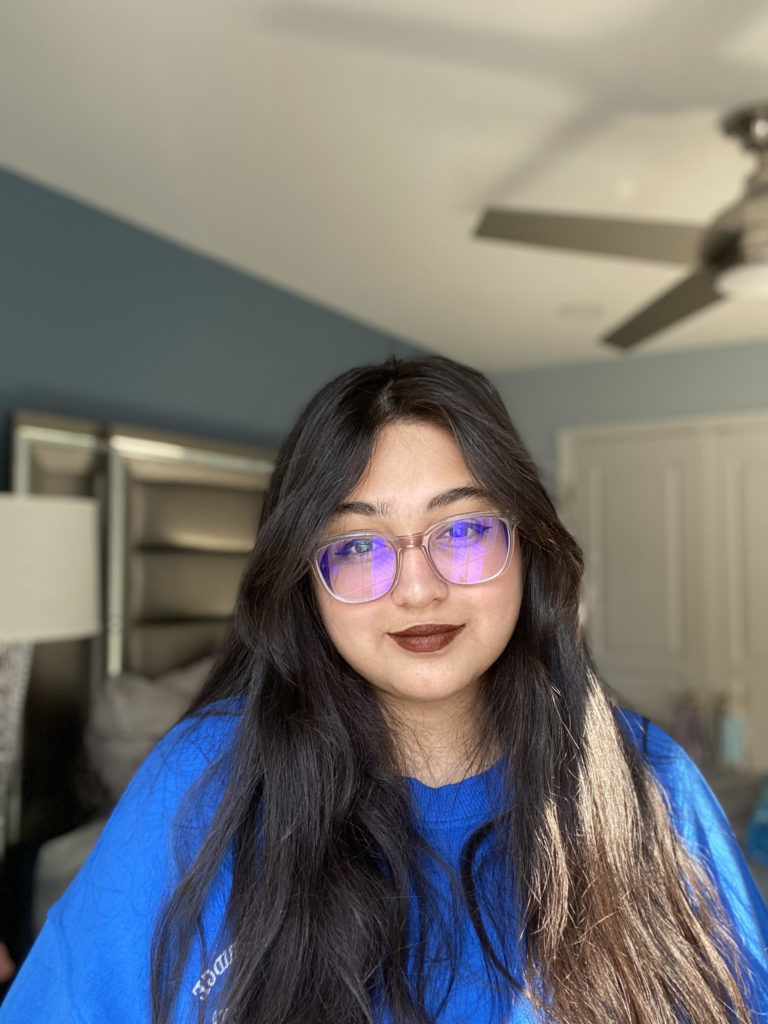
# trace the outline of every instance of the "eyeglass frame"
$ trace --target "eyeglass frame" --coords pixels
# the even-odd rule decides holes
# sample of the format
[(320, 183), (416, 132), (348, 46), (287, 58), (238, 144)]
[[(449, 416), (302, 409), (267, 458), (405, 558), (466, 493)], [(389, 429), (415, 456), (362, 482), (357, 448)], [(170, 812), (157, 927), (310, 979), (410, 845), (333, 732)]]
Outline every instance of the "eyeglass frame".
[[(420, 548), (425, 556), (427, 563), (438, 578), (447, 584), (459, 586), (472, 586), (492, 581), (500, 576), (508, 566), (514, 550), (516, 532), (518, 524), (506, 516), (493, 511), (480, 511), (468, 513), (462, 513), (439, 520), (423, 531), (399, 536), (368, 530), (351, 531), (326, 538), (311, 549), (308, 558), (312, 571), (327, 593), (339, 602), (349, 604), (363, 604), (382, 599), (394, 590), (399, 580), (402, 563), (402, 551), (411, 548)], [(429, 539), (436, 530), (451, 523), (483, 517), (492, 518), (504, 524), (508, 538), (506, 558), (500, 569), (488, 578), (476, 581), (457, 582), (447, 579), (437, 568), (428, 548)], [(341, 540), (354, 539), (359, 537), (377, 537), (392, 543), (395, 549), (396, 565), (394, 577), (388, 589), (376, 597), (359, 600), (353, 600), (341, 597), (331, 590), (323, 575), (319, 565), (318, 555), (333, 543)]]

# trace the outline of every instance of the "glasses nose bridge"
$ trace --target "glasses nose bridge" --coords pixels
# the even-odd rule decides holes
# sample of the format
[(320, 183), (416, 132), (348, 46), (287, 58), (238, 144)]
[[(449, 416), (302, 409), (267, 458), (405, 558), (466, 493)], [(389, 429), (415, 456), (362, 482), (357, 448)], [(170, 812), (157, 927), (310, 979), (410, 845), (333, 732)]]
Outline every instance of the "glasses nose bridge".
[(442, 578), (435, 568), (427, 546), (429, 530), (421, 532), (392, 538), (396, 549), (396, 572), (391, 589), (395, 588), (399, 582), (401, 573), (403, 558), (403, 552), (408, 549), (421, 549), (428, 566), (437, 577)]
[(398, 564), (401, 560), (403, 550), (411, 548), (421, 548), (427, 557), (427, 543), (424, 541), (428, 531), (400, 536), (393, 538), (396, 549)]

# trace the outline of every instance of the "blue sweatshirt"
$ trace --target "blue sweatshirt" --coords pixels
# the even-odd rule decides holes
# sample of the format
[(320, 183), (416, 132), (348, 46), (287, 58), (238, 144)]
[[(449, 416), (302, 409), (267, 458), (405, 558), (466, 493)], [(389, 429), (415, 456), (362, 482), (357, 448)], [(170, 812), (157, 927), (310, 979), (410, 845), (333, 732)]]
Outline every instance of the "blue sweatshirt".
[[(179, 812), (194, 846), (215, 809), (203, 798), (198, 806), (182, 803), (193, 785), (231, 740), (237, 717), (215, 715), (176, 727), (146, 760), (115, 810), (90, 858), (61, 900), (52, 908), (45, 926), (0, 1010), (0, 1024), (148, 1024), (151, 1018), (149, 1006), (150, 947), (157, 911), (175, 884), (172, 825)], [(646, 751), (649, 763), (669, 798), (675, 825), (690, 849), (708, 866), (736, 930), (747, 968), (753, 973), (754, 991), (749, 997), (760, 1021), (768, 1021), (768, 910), (754, 883), (722, 811), (696, 767), (664, 732), (622, 712), (622, 722)], [(414, 802), (428, 841), (455, 866), (466, 838), (497, 811), (501, 794), (501, 770), (500, 766), (456, 784), (433, 788), (411, 779)], [(213, 943), (201, 968), (197, 955), (190, 958), (173, 1024), (196, 1020), (200, 1008), (205, 1024), (225, 1024), (226, 1010), (218, 997), (236, 951), (221, 941)], [(480, 949), (468, 918), (460, 930), (462, 964), (439, 1024), (491, 1024), (491, 1002), (484, 985)], [(228, 882), (226, 864), (207, 904), (206, 935), (216, 936), (223, 916)], [(535, 1016), (523, 997), (513, 997), (507, 1016), (509, 1024), (530, 1024)]]

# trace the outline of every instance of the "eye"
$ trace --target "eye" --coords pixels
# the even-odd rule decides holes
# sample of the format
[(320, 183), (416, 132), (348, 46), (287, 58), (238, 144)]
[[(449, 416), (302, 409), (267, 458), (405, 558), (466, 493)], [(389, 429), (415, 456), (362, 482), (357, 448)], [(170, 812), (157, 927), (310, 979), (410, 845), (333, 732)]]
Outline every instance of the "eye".
[(438, 539), (444, 542), (450, 542), (456, 540), (475, 540), (487, 533), (490, 527), (481, 520), (473, 520), (469, 519), (455, 521), (449, 524), (445, 530), (441, 532)]
[(350, 538), (345, 541), (339, 542), (334, 554), (338, 557), (353, 558), (371, 554), (380, 547), (382, 543), (381, 539), (371, 536), (364, 536)]

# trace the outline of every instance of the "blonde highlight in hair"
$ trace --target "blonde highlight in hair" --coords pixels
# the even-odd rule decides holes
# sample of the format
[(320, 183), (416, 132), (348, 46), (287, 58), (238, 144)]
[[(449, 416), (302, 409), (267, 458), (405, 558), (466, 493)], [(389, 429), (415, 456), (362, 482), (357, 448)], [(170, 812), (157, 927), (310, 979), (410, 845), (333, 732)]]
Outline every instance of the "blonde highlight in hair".
[(548, 878), (531, 889), (525, 916), (538, 922), (528, 944), (525, 979), (544, 1018), (563, 1024), (609, 1021), (619, 1024), (669, 1024), (750, 1021), (736, 947), (712, 881), (673, 830), (664, 793), (644, 766), (640, 788), (632, 777), (616, 720), (596, 679), (592, 674), (586, 708), (584, 758), (579, 776), (578, 801), (582, 828), (576, 836), (553, 827), (546, 836)]

